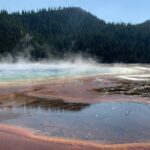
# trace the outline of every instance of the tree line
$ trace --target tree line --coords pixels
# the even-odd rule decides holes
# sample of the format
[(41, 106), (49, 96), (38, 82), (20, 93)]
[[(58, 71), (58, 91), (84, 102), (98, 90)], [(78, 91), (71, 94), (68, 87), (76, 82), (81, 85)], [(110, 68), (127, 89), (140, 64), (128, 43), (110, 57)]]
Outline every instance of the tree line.
[(150, 63), (150, 21), (145, 21), (144, 23), (133, 25), (134, 24), (118, 23), (107, 23), (88, 12), (76, 7), (58, 8), (40, 9), (36, 11), (25, 11), (19, 12), (9, 13), (5, 10), (0, 10), (0, 59), (4, 58), (8, 55), (10, 55), (16, 60), (19, 55), (23, 55), (31, 60), (36, 61), (46, 59), (52, 59), (56, 58), (59, 59), (63, 58), (67, 54), (71, 55), (80, 53), (86, 56), (94, 57), (99, 61), (106, 63), (120, 62), (129, 63)]

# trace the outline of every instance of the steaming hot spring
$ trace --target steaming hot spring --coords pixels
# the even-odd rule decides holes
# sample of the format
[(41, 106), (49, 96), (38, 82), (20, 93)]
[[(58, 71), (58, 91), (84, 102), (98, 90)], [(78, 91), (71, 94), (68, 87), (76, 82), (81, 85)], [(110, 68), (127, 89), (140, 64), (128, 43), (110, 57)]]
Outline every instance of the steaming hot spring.
[(39, 80), (39, 81), (43, 80), (63, 78), (78, 77), (83, 77), (99, 75), (110, 74), (114, 74), (121, 75), (121, 74), (125, 75), (125, 76), (119, 76), (122, 78), (126, 78), (126, 76), (127, 75), (132, 74), (139, 71), (139, 69), (135, 67), (124, 66), (116, 65), (102, 65), (94, 63), (82, 62), (77, 63), (63, 62), (60, 62), (56, 63), (18, 63), (14, 64), (4, 63), (0, 64), (0, 84), (7, 83), (19, 82), (23, 82)]
[[(150, 110), (150, 81), (149, 83), (150, 71), (149, 66), (114, 64), (115, 65), (99, 64), (92, 62), (78, 61), (76, 62), (63, 61), (59, 62), (39, 63), (27, 63), (21, 62), (13, 64), (9, 63), (0, 63), (0, 124), (10, 125), (8, 129), (6, 125), (7, 135), (11, 125), (30, 129), (34, 135), (43, 136), (47, 136), (52, 139), (58, 141), (60, 141), (55, 139), (64, 139), (62, 141), (70, 139), (77, 144), (79, 140), (98, 144), (116, 144), (137, 143), (141, 142), (145, 143), (150, 141), (150, 122), (149, 118)], [(3, 129), (2, 125), (2, 133), (4, 133)], [(11, 132), (10, 131), (12, 137), (12, 130)]]

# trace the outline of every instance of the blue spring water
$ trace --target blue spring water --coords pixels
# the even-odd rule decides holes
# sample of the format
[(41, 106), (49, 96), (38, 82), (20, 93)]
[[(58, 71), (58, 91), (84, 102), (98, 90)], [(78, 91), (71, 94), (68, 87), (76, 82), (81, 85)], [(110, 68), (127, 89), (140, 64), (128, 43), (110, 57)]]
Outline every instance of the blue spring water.
[(0, 64), (0, 83), (7, 82), (11, 82), (27, 80), (38, 80), (50, 78), (66, 77), (79, 76), (89, 76), (101, 74), (110, 73), (128, 73), (133, 72), (133, 68), (119, 67), (105, 66), (101, 65), (81, 64), (60, 63), (56, 64), (48, 63), (50, 64), (30, 63), (27, 64), (23, 63), (19, 63), (17, 64)]

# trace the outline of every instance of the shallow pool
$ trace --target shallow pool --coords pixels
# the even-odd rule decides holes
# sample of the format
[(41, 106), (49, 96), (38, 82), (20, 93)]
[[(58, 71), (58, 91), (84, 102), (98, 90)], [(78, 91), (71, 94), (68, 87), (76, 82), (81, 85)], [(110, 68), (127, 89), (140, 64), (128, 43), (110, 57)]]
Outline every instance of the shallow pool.
[(62, 137), (76, 139), (89, 140), (102, 143), (120, 143), (141, 142), (145, 142), (150, 140), (150, 104), (139, 103), (129, 102), (118, 102), (100, 103), (94, 104), (70, 103), (64, 102), (61, 100), (49, 100), (39, 100), (29, 101), (23, 100), (23, 102), (20, 100), (10, 102), (15, 105), (11, 107), (0, 108), (0, 121), (1, 123), (17, 125), (23, 127), (34, 129), (35, 132), (38, 133), (50, 136), (58, 137)]

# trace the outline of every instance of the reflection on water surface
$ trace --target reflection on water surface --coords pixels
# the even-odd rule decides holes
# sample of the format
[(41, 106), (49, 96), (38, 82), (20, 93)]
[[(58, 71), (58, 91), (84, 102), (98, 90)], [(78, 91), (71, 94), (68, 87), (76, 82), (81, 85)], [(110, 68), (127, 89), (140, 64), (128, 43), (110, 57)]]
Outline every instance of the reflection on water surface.
[(89, 105), (91, 104), (73, 103), (68, 103), (61, 100), (27, 99), (15, 98), (17, 99), (9, 100), (4, 104), (0, 104), (0, 122), (3, 123), (17, 125), (34, 129), (37, 133), (44, 134), (49, 136), (53, 136), (71, 138), (77, 139), (90, 140), (98, 142), (117, 143), (136, 142), (141, 141), (145, 141), (145, 142), (150, 140), (150, 106), (149, 104), (129, 102), (118, 102), (100, 103)]
[(89, 104), (79, 103), (69, 103), (65, 102), (62, 100), (49, 100), (51, 101), (45, 100), (47, 101), (41, 100), (37, 100), (39, 101), (34, 101), (30, 103), (23, 104), (21, 107), (26, 107), (28, 109), (41, 109), (43, 111), (48, 111), (46, 112), (51, 111), (70, 111), (74, 112), (79, 111), (87, 107), (89, 107)]

